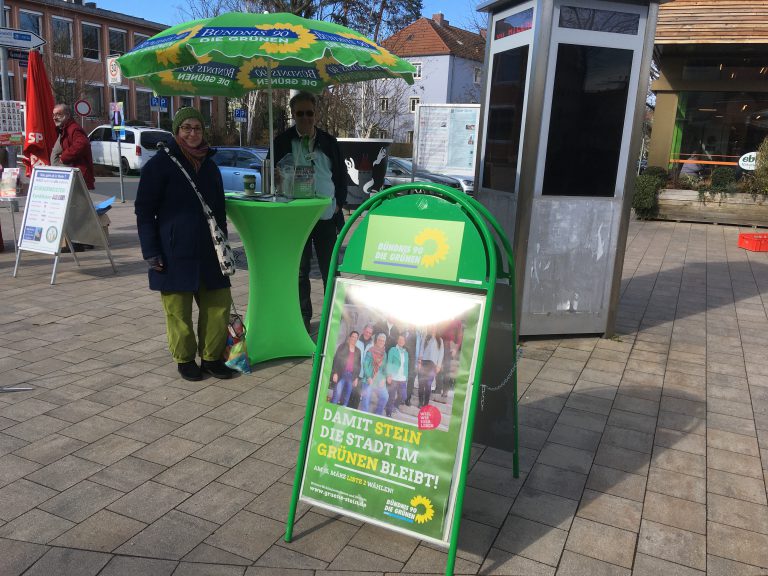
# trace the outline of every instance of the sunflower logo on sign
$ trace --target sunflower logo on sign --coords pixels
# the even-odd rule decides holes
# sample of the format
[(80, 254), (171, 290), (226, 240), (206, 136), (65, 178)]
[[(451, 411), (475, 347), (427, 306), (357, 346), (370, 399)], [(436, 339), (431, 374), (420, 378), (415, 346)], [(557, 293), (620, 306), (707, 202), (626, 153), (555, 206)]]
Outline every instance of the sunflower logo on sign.
[(417, 235), (414, 240), (417, 245), (421, 246), (430, 241), (434, 244), (434, 250), (430, 253), (424, 254), (421, 259), (421, 263), (428, 268), (432, 267), (441, 261), (446, 259), (450, 247), (445, 234), (442, 230), (431, 228), (426, 228)]
[(416, 514), (414, 518), (417, 524), (423, 524), (433, 519), (434, 515), (434, 508), (430, 500), (426, 497), (419, 495), (413, 497), (410, 501), (410, 505), (415, 508), (423, 505), (424, 511)]

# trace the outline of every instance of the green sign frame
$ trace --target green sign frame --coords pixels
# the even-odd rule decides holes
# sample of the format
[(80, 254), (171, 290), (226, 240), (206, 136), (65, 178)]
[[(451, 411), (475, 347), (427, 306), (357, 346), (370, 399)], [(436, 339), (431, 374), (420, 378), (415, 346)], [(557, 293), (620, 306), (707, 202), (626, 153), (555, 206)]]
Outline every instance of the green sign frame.
[[(482, 368), (496, 282), (504, 279), (512, 288), (512, 307), (514, 311), (514, 265), (511, 246), (503, 230), (486, 208), (470, 197), (442, 185), (421, 183), (396, 186), (369, 198), (351, 216), (340, 233), (331, 260), (333, 288), (326, 291), (285, 536), (290, 543), (299, 500), (449, 548), (445, 575), (453, 575), (475, 418), (479, 404)], [(406, 338), (413, 333), (420, 351), (445, 343), (435, 335), (447, 323), (460, 328), (460, 343), (451, 356), (454, 387), (448, 404), (440, 409), (430, 402), (429, 388), (439, 368), (424, 361), (418, 367), (419, 409), (399, 411), (388, 402), (404, 379), (403, 365), (407, 352)], [(385, 352), (384, 332), (364, 357), (356, 345), (358, 332), (375, 317), (386, 318), (387, 325), (407, 325)], [(519, 477), (517, 405), (514, 401), (513, 476)], [(510, 357), (516, 359), (517, 335), (514, 327)], [(341, 264), (339, 250), (353, 227)], [(511, 381), (517, 399), (517, 377), (513, 367)], [(437, 356), (444, 365), (446, 357), (442, 349)], [(363, 401), (352, 399), (355, 389)]]

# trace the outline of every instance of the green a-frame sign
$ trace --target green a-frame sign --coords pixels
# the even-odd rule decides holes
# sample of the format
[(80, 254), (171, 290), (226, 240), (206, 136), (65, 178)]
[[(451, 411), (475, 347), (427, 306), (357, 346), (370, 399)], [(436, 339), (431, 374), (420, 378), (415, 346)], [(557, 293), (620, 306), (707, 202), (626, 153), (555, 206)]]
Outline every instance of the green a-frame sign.
[[(481, 380), (496, 287), (503, 285), (510, 299), (503, 322), (512, 327), (508, 341), (493, 343), (506, 349), (511, 368), (503, 384), (510, 386), (513, 476), (518, 477), (516, 342), (514, 294), (515, 273), (511, 245), (502, 229), (485, 207), (470, 197), (442, 185), (418, 183), (392, 187), (366, 200), (348, 219), (335, 245), (330, 267), (332, 283), (326, 292), (285, 538), (290, 543), (299, 500), (449, 548), (445, 574), (453, 575), (472, 437), (483, 387)], [(375, 328), (370, 345), (362, 345), (359, 338), (367, 326)], [(349, 240), (340, 266), (339, 253), (348, 234)]]

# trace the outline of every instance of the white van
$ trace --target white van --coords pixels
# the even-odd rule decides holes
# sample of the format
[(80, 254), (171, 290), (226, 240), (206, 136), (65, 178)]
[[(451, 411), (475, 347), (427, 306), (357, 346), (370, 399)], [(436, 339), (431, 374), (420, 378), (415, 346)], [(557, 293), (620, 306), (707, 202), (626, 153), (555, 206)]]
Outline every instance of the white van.
[(168, 142), (173, 139), (172, 133), (164, 130), (148, 127), (125, 126), (125, 139), (120, 141), (120, 153), (118, 153), (118, 140), (120, 132), (112, 129), (111, 125), (101, 125), (93, 130), (89, 136), (94, 164), (104, 165), (118, 168), (118, 161), (122, 155), (122, 169), (125, 174), (131, 170), (140, 171), (143, 166), (157, 151), (157, 144), (161, 141)]

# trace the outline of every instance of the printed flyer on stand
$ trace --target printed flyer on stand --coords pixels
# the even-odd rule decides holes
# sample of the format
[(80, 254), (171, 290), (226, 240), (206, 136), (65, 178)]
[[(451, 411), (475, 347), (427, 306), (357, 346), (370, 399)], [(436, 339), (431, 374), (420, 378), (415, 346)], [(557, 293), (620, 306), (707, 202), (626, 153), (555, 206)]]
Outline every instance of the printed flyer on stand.
[(301, 489), (302, 500), (424, 539), (447, 544), (466, 432), (466, 422), (485, 296), (429, 287), (402, 285), (340, 277), (336, 283)]

